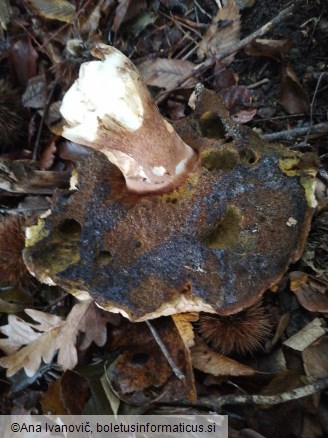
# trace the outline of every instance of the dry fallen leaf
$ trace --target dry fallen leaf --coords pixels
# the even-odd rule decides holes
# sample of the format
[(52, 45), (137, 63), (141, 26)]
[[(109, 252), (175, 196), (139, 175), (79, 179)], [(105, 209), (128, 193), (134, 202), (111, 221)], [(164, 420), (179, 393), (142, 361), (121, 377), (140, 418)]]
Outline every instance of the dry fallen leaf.
[[(91, 36), (95, 35), (98, 31), (100, 21), (103, 15), (106, 15), (107, 0), (99, 0), (96, 2), (92, 2), (90, 5), (90, 12), (83, 14), (79, 15), (79, 31), (80, 35), (87, 35), (91, 40)], [(89, 12), (89, 7), (88, 10)]]
[(79, 327), (79, 331), (83, 332), (84, 336), (81, 343), (79, 347), (82, 351), (88, 348), (93, 341), (99, 346), (103, 346), (106, 342), (107, 338), (107, 331), (106, 326), (108, 322), (113, 325), (117, 325), (120, 318), (118, 314), (107, 312), (94, 305), (91, 304), (88, 308), (83, 318), (80, 323)]
[(244, 50), (248, 55), (253, 56), (264, 56), (273, 58), (279, 61), (283, 60), (285, 57), (287, 52), (290, 48), (292, 44), (289, 40), (285, 39), (280, 40), (260, 39), (254, 39), (250, 44), (246, 46)]
[(37, 14), (43, 18), (61, 21), (63, 22), (70, 23), (73, 21), (75, 14), (75, 8), (73, 4), (65, 0), (26, 0), (26, 4), (33, 12)]
[(241, 124), (246, 123), (253, 119), (257, 112), (256, 108), (252, 108), (253, 95), (251, 91), (245, 86), (236, 85), (232, 85), (227, 88), (221, 90), (219, 94), (223, 100), (225, 107), (229, 110), (230, 114), (235, 121), (236, 122)]
[[(8, 324), (0, 328), (1, 333), (8, 337), (4, 339), (0, 339), (0, 347), (8, 356), (0, 358), (0, 366), (7, 368), (7, 376), (9, 377), (13, 375), (23, 367), (28, 377), (34, 376), (40, 365), (42, 360), (46, 363), (50, 363), (58, 350), (58, 357), (57, 362), (64, 370), (74, 368), (77, 363), (77, 357), (76, 344), (77, 336), (80, 331), (87, 331), (86, 322), (90, 316), (88, 315), (94, 307), (93, 301), (86, 301), (77, 304), (73, 307), (66, 320), (60, 317), (43, 312), (31, 309), (24, 310), (37, 324), (29, 323), (11, 314), (8, 318)], [(90, 331), (87, 336), (84, 347), (89, 345), (91, 341), (95, 341), (97, 345), (102, 345), (106, 339), (106, 322), (102, 319), (97, 317), (97, 313), (92, 313), (93, 317), (92, 324), (98, 327), (99, 332)]]
[(54, 140), (53, 138), (46, 146), (43, 150), (39, 161), (39, 166), (41, 170), (47, 170), (51, 168), (54, 162), (57, 149), (56, 144), (56, 136)]
[(328, 375), (328, 336), (325, 335), (306, 348), (302, 353), (303, 362), (305, 371), (308, 376), (314, 379), (326, 378)]
[(234, 73), (231, 69), (227, 69), (224, 65), (219, 62), (217, 62), (214, 69), (215, 81), (216, 91), (219, 92), (226, 89), (231, 87), (237, 85), (238, 77), (237, 73)]
[(186, 347), (171, 317), (154, 319), (151, 324), (157, 332), (158, 336), (164, 344), (175, 365), (186, 376), (183, 380), (177, 377), (167, 359), (163, 354), (158, 344), (146, 323), (133, 324), (126, 321), (120, 326), (111, 332), (109, 349), (112, 353), (112, 361), (107, 368), (103, 382), (105, 386), (109, 385), (114, 394), (126, 403), (137, 405), (146, 405), (160, 399), (162, 403), (175, 400), (187, 400), (193, 403), (196, 397), (196, 392), (189, 350)]
[(198, 314), (196, 313), (184, 313), (180, 314), (172, 315), (172, 318), (177, 328), (182, 339), (186, 346), (190, 348), (191, 347), (195, 344), (194, 339), (194, 334), (193, 327), (191, 323), (192, 322), (194, 322), (198, 320)]
[[(220, 52), (236, 45), (240, 38), (240, 15), (239, 10), (235, 3), (235, 0), (228, 0), (225, 6), (221, 8), (213, 19), (212, 23), (209, 27), (203, 39), (200, 43), (197, 53), (199, 59), (215, 55)], [(231, 55), (220, 62), (226, 65), (233, 61), (234, 55)]]
[(228, 88), (223, 90), (219, 93), (223, 100), (226, 108), (231, 112), (231, 110), (233, 114), (235, 110), (239, 108), (244, 108), (244, 107), (248, 108), (253, 99), (252, 93), (246, 86), (234, 85)]
[(121, 402), (120, 398), (115, 394), (111, 388), (110, 382), (107, 375), (107, 371), (105, 371), (105, 373), (101, 376), (100, 380), (101, 384), (106, 396), (113, 414), (115, 417), (118, 413)]
[(208, 347), (205, 343), (198, 339), (197, 338), (196, 344), (191, 349), (191, 355), (193, 367), (203, 372), (211, 374), (215, 376), (246, 376), (255, 374), (255, 370), (234, 360), (215, 352)]
[(241, 109), (237, 111), (233, 114), (231, 115), (233, 119), (236, 123), (243, 124), (247, 123), (253, 119), (257, 112), (257, 109), (255, 108), (250, 108), (248, 109)]
[[(195, 65), (189, 61), (175, 59), (158, 58), (147, 60), (137, 66), (141, 74), (148, 85), (154, 86), (167, 89), (174, 87), (178, 80), (190, 72)], [(191, 78), (184, 84), (184, 88), (192, 88), (197, 82), (195, 78)]]
[(33, 108), (35, 109), (42, 108), (46, 105), (47, 97), (47, 89), (46, 78), (44, 74), (40, 74), (42, 75), (35, 76), (29, 79), (26, 89), (22, 97), (22, 101), (23, 105), (27, 108)]
[(272, 395), (281, 393), (290, 390), (292, 390), (302, 385), (302, 381), (299, 374), (298, 370), (286, 370), (279, 373), (269, 381), (265, 387), (261, 391), (261, 395)]
[[(17, 351), (11, 350), (11, 355), (0, 358), (0, 366), (7, 368), (7, 377), (12, 376), (23, 367), (28, 377), (32, 377), (37, 371), (40, 366), (42, 360), (46, 363), (50, 363), (54, 356), (56, 351), (56, 340), (60, 326), (60, 322), (52, 327), (51, 331), (47, 333), (37, 333), (24, 321), (17, 317), (12, 315), (9, 319), (9, 324), (1, 329), (2, 333), (12, 337), (8, 339), (0, 340), (0, 348), (8, 354), (16, 343), (17, 349), (23, 345), (24, 347)], [(5, 327), (9, 330), (4, 331)]]
[(131, 0), (119, 0), (118, 5), (116, 8), (114, 21), (113, 24), (113, 30), (116, 34), (124, 20), (126, 14), (128, 9), (131, 2)]
[(17, 76), (19, 84), (25, 87), (29, 79), (37, 75), (37, 62), (38, 54), (34, 47), (33, 47), (31, 38), (24, 38), (19, 40), (14, 44), (12, 46), (9, 53), (9, 59), (11, 70), (13, 75)]
[(310, 108), (310, 103), (309, 98), (298, 80), (297, 76), (295, 72), (290, 65), (285, 65), (287, 66), (283, 66), (280, 99), (280, 103), (289, 114), (293, 114), (308, 113)]
[(59, 379), (49, 384), (47, 391), (43, 393), (41, 403), (43, 412), (47, 414), (66, 415), (81, 415), (83, 412), (85, 404), (90, 395), (89, 384), (87, 379), (77, 372), (66, 370)]
[(316, 318), (308, 324), (295, 334), (283, 343), (283, 345), (292, 349), (298, 352), (302, 352), (304, 350), (314, 342), (318, 339), (326, 334), (326, 330), (324, 321), (320, 318)]
[(289, 274), (289, 276), (291, 279), (290, 289), (294, 292), (300, 304), (306, 309), (312, 312), (328, 313), (328, 286), (327, 282), (318, 278), (309, 275), (303, 272), (294, 271)]

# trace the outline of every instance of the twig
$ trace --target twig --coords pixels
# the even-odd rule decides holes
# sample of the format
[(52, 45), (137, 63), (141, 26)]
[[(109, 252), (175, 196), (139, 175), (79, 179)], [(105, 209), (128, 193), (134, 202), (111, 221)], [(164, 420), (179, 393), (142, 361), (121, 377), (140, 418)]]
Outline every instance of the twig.
[(33, 160), (37, 160), (38, 156), (39, 147), (41, 136), (43, 126), (50, 107), (51, 102), (55, 88), (57, 84), (57, 81), (54, 81), (47, 99), (43, 113), (41, 119), (38, 130), (37, 136), (34, 147), (33, 154), (32, 156)]
[(193, 407), (208, 409), (219, 413), (224, 405), (243, 405), (247, 404), (252, 405), (273, 406), (306, 397), (328, 388), (328, 378), (318, 380), (314, 383), (289, 391), (274, 395), (233, 395), (233, 394), (222, 396), (211, 395), (213, 396), (200, 397), (196, 403), (192, 405), (188, 403), (181, 402), (177, 403), (164, 404), (168, 406)]
[(200, 11), (210, 19), (212, 19), (212, 16), (206, 11), (201, 7), (197, 1), (198, 0), (194, 0), (195, 5), (197, 6)]
[(306, 58), (308, 55), (309, 49), (311, 45), (313, 38), (313, 36), (318, 25), (322, 17), (326, 11), (326, 7), (324, 7), (319, 17), (315, 20), (315, 24), (312, 30), (311, 34), (309, 38), (309, 42), (305, 53)]
[(312, 126), (308, 126), (299, 128), (295, 128), (288, 130), (281, 131), (273, 133), (260, 135), (263, 139), (269, 142), (284, 140), (293, 140), (293, 139), (306, 134), (317, 134), (315, 133), (323, 134), (328, 132), (328, 122), (324, 122)]
[(48, 206), (38, 207), (20, 208), (6, 209), (8, 208), (0, 208), (0, 213), (1, 213), (9, 215), (16, 215), (19, 213), (24, 213), (38, 211), (45, 211), (49, 209), (50, 207), (50, 203)]
[(236, 43), (233, 47), (229, 47), (211, 57), (206, 58), (203, 62), (194, 67), (189, 73), (181, 77), (174, 85), (158, 95), (155, 102), (158, 104), (165, 100), (170, 93), (184, 84), (188, 80), (203, 73), (217, 62), (229, 56), (243, 48), (256, 38), (260, 37), (267, 33), (275, 26), (288, 18), (299, 3), (297, 0), (295, 3), (281, 11), (278, 15), (250, 35)]
[(259, 81), (254, 83), (247, 86), (248, 89), (254, 89), (260, 86), (269, 82), (271, 81), (267, 78), (265, 78)]
[(220, 397), (214, 396), (201, 397), (198, 401), (197, 406), (219, 411), (223, 405), (236, 405), (240, 404), (263, 405), (272, 406), (303, 398), (328, 388), (328, 378), (318, 380), (314, 383), (289, 391), (274, 395), (228, 395)]
[(150, 323), (151, 322), (147, 320), (145, 321), (153, 336), (155, 340), (160, 348), (162, 352), (172, 369), (174, 373), (180, 380), (184, 380), (185, 376), (175, 363), (174, 360), (171, 355), (166, 346), (160, 337), (157, 331), (154, 326)]
[(325, 73), (321, 73), (317, 81), (316, 87), (314, 92), (312, 100), (310, 106), (310, 125), (305, 139), (304, 142), (307, 143), (308, 137), (310, 133), (311, 129), (313, 125), (313, 111), (314, 109), (316, 96), (322, 79), (324, 74)]
[(62, 295), (53, 301), (48, 304), (48, 305), (43, 308), (42, 309), (43, 312), (47, 312), (48, 311), (53, 307), (58, 304), (62, 301), (67, 297), (68, 293), (63, 293)]

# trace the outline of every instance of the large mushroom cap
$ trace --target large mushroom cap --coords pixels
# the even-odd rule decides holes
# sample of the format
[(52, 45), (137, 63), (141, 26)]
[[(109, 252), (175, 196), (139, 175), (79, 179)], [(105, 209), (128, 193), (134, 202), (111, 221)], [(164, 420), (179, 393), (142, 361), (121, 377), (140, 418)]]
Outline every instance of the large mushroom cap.
[[(301, 254), (308, 231), (313, 209), (313, 177), (315, 165), (311, 156), (289, 151), (282, 147), (266, 144), (250, 129), (236, 126), (226, 114), (219, 99), (214, 94), (204, 91), (201, 96), (194, 115), (179, 122), (175, 127), (183, 140), (198, 152), (198, 162), (179, 188), (171, 192), (140, 195), (128, 191), (120, 171), (97, 152), (78, 165), (78, 190), (69, 196), (59, 193), (51, 215), (37, 226), (29, 229), (25, 259), (28, 268), (42, 281), (57, 284), (75, 295), (90, 294), (101, 307), (111, 311), (119, 311), (133, 320), (139, 321), (164, 315), (195, 310), (228, 314), (240, 311), (256, 302), (266, 289), (275, 283)], [(208, 127), (212, 119), (217, 127), (220, 121), (225, 132), (225, 139), (209, 138), (215, 134)]]

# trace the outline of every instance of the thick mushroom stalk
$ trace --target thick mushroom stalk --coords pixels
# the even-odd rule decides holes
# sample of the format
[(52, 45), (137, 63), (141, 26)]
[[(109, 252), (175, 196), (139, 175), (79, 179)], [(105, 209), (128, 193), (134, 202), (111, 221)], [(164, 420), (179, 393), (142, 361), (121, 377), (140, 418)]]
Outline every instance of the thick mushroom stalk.
[(193, 150), (183, 142), (174, 129), (161, 115), (137, 69), (128, 58), (115, 48), (100, 43), (92, 52), (94, 56), (100, 59), (82, 64), (78, 78), (65, 95), (60, 110), (67, 123), (63, 131), (63, 136), (70, 140), (99, 150), (105, 154), (111, 162), (121, 170), (126, 180), (127, 187), (131, 190), (142, 193), (168, 189), (177, 186), (194, 160), (195, 154)]

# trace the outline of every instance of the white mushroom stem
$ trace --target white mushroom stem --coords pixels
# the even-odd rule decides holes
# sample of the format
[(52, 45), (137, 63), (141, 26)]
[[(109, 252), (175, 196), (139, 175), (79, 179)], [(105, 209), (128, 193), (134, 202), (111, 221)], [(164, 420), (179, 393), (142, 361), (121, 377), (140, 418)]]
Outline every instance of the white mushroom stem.
[(172, 126), (162, 117), (137, 69), (130, 60), (118, 50), (110, 46), (100, 44), (91, 53), (100, 60), (83, 63), (80, 69), (79, 77), (65, 95), (60, 110), (66, 122), (62, 135), (69, 140), (94, 148), (104, 153), (112, 163), (119, 167), (124, 175), (129, 189), (141, 193), (173, 188), (180, 180), (195, 159), (195, 152), (182, 141)]

